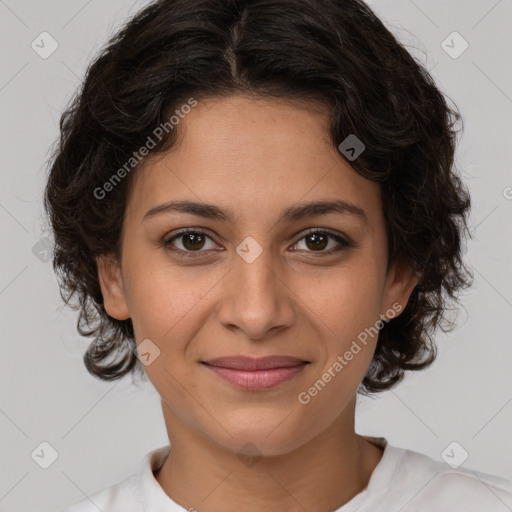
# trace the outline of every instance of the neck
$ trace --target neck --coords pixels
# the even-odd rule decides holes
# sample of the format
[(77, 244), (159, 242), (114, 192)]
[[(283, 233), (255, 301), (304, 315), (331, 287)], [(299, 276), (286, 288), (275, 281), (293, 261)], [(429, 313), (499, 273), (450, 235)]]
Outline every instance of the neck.
[(184, 508), (202, 512), (261, 511), (314, 510), (320, 512), (328, 512), (338, 509), (366, 487), (372, 473), (382, 456), (382, 450), (355, 433), (354, 428), (355, 397), (351, 408), (333, 422), (324, 432), (294, 450), (278, 456), (264, 456), (250, 453), (250, 449), (246, 447), (246, 456), (228, 449), (184, 425), (173, 413), (171, 409), (163, 404), (163, 411), (171, 447), (169, 455), (155, 477), (167, 495)]

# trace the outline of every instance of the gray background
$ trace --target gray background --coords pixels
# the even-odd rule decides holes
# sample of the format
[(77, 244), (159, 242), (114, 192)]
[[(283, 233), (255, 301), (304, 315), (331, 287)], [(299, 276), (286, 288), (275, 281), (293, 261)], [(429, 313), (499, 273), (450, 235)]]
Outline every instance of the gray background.
[[(80, 359), (88, 341), (77, 336), (75, 312), (62, 307), (44, 239), (49, 235), (43, 215), (41, 198), (50, 148), (58, 134), (58, 118), (83, 76), (87, 64), (114, 29), (147, 2), (83, 0), (0, 0), (0, 55), (1, 157), (0, 224), (2, 232), (0, 286), (1, 337), (0, 442), (0, 509), (6, 511), (55, 511), (133, 473), (147, 451), (167, 443), (158, 395), (149, 385), (139, 390), (128, 382), (104, 383), (88, 375)], [(470, 187), (474, 204), (471, 221), (474, 239), (467, 244), (466, 260), (475, 271), (475, 286), (463, 296), (456, 330), (448, 335), (438, 333), (439, 358), (427, 371), (408, 376), (402, 384), (374, 400), (360, 400), (356, 428), (359, 433), (386, 437), (391, 444), (420, 451), (438, 460), (447, 445), (456, 440), (455, 457), (466, 451), (470, 455), (462, 466), (512, 478), (512, 444), (510, 438), (512, 419), (512, 346), (508, 322), (512, 312), (512, 229), (511, 225), (512, 199), (511, 147), (512, 75), (510, 63), (512, 7), (511, 0), (447, 1), (382, 0), (369, 2), (391, 30), (429, 68), (442, 89), (460, 110), (466, 123), (457, 154), (457, 164)], [(30, 455), (45, 440), (58, 452), (58, 459), (47, 469), (42, 469)], [(30, 45), (45, 30), (59, 43), (56, 51), (44, 60)], [(444, 50), (441, 43), (455, 30), (470, 44), (467, 50), (455, 59)], [(462, 48), (462, 40), (452, 36), (446, 42), (458, 54)], [(44, 49), (52, 48), (48, 38)]]

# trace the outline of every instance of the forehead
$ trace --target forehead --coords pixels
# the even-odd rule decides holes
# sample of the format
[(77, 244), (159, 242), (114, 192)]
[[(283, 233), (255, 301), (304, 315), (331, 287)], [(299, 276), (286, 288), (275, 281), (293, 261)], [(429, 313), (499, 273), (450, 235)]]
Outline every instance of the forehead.
[(377, 215), (380, 210), (380, 190), (378, 184), (365, 179), (357, 173), (337, 150), (329, 136), (329, 107), (318, 102), (300, 103), (267, 98), (257, 99), (239, 95), (225, 98), (213, 98), (201, 101), (178, 123), (178, 141), (169, 152), (150, 159), (134, 174), (133, 201), (129, 201), (130, 209), (137, 209), (137, 216), (144, 215), (149, 209), (174, 199), (207, 202), (225, 206), (236, 213), (238, 218), (270, 215), (271, 211), (277, 213), (286, 205), (321, 199), (340, 199), (360, 204), (371, 215), (373, 209)]

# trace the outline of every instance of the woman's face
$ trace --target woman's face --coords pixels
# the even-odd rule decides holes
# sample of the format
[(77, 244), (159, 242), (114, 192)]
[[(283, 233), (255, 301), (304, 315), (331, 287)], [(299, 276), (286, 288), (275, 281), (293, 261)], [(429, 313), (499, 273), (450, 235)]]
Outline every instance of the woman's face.
[[(106, 260), (100, 260), (100, 274), (106, 309), (115, 319), (131, 318), (147, 376), (161, 396), (168, 426), (183, 426), (236, 453), (249, 442), (263, 455), (279, 455), (301, 446), (351, 414), (349, 409), (374, 354), (380, 315), (394, 316), (404, 307), (417, 280), (411, 272), (390, 270), (386, 275), (387, 241), (379, 185), (360, 176), (328, 140), (328, 109), (311, 103), (309, 109), (275, 100), (234, 96), (201, 101), (179, 122), (180, 140), (173, 150), (150, 161), (134, 175), (123, 228), (121, 271)], [(221, 357), (236, 356), (258, 357), (287, 355), (309, 362), (282, 382), (265, 388), (243, 387), (222, 378), (203, 362)], [(188, 212), (157, 206), (184, 201), (202, 204)], [(338, 207), (303, 209), (305, 205), (320, 202), (338, 202)], [(177, 235), (185, 228), (194, 231), (196, 235)]]

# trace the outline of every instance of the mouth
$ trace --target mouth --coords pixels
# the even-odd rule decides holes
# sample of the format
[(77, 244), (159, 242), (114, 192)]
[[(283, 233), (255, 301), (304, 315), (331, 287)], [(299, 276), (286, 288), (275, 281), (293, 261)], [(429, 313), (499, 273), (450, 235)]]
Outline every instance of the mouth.
[(311, 362), (299, 358), (288, 356), (269, 356), (261, 358), (255, 358), (243, 356), (230, 356), (200, 362), (206, 367), (222, 379), (234, 385), (247, 391), (253, 391), (269, 389), (274, 387), (290, 379), (302, 371)]

